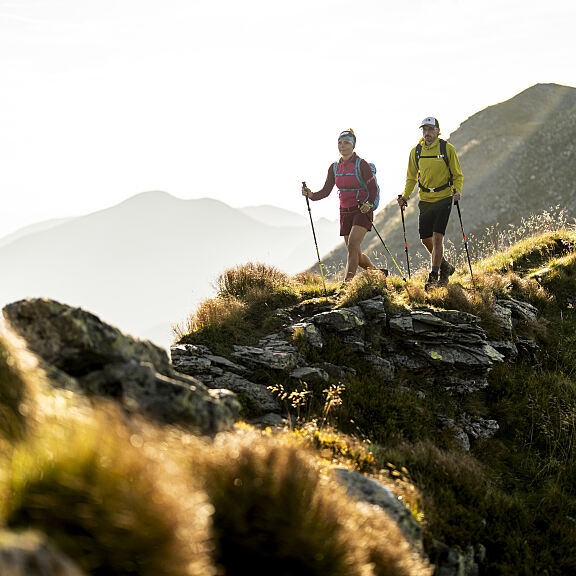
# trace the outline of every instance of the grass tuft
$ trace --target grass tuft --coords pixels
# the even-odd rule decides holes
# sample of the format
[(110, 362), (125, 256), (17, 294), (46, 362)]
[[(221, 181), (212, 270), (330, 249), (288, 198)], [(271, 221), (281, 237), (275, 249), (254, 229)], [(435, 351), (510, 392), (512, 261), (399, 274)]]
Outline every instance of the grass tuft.
[(35, 437), (17, 447), (10, 462), (5, 463), (5, 475), (2, 485), (2, 514), (7, 526), (15, 530), (31, 528), (50, 537), (51, 541), (86, 573), (96, 575), (181, 576), (193, 574), (209, 574), (206, 549), (208, 537), (207, 526), (202, 520), (202, 497), (189, 488), (184, 499), (172, 477), (159, 478), (155, 471), (158, 464), (134, 445), (140, 445), (142, 438), (129, 432), (122, 424), (113, 410), (100, 408), (93, 420), (84, 419), (81, 423), (70, 420), (45, 421)]
[(243, 574), (289, 576), (296, 574), (308, 576), (378, 574), (387, 575), (430, 574), (430, 569), (414, 556), (397, 526), (381, 511), (360, 506), (347, 498), (341, 487), (322, 474), (300, 443), (247, 432), (217, 443), (202, 466), (206, 466), (205, 487), (214, 508), (213, 518), (217, 563), (226, 567), (226, 574), (231, 576)]

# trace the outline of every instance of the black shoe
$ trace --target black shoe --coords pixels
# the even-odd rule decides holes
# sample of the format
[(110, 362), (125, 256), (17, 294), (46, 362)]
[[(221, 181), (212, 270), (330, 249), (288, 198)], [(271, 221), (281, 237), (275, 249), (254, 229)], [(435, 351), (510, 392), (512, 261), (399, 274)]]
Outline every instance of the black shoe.
[(389, 271), (386, 269), (380, 268), (382, 269), (377, 269), (387, 277), (389, 275)]
[(424, 287), (426, 291), (438, 287), (440, 284), (437, 276), (436, 276), (431, 273), (430, 273)]
[(455, 267), (451, 264), (445, 260), (443, 260), (440, 267), (440, 272), (439, 285), (446, 286), (449, 282), (449, 278), (455, 271)]

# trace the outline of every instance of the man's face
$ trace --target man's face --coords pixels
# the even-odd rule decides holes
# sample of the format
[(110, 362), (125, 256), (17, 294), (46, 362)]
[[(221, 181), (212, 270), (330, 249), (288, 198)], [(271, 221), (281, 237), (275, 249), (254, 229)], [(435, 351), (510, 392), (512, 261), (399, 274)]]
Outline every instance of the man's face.
[(434, 126), (426, 125), (422, 127), (423, 137), (427, 146), (431, 145), (437, 138), (439, 133), (439, 129)]

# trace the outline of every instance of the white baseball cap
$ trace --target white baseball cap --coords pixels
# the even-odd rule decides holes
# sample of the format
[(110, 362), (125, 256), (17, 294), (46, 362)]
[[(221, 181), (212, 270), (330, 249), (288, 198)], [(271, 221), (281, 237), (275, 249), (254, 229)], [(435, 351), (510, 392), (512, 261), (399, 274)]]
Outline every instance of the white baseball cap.
[(421, 123), (420, 128), (427, 125), (427, 126), (431, 126), (439, 128), (439, 124), (438, 120), (434, 117), (426, 117)]

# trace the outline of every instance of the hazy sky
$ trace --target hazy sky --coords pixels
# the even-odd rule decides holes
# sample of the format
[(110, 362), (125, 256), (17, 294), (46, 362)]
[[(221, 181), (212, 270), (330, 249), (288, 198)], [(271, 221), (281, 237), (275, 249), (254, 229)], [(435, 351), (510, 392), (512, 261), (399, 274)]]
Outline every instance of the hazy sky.
[[(445, 138), (467, 118), (486, 107), (508, 99), (538, 82), (576, 86), (572, 43), (576, 4), (573, 0), (455, 0), (388, 2), (381, 0), (291, 0), (282, 4), (268, 0), (0, 0), (0, 195), (0, 237), (23, 226), (46, 219), (80, 215), (114, 205), (140, 192), (160, 189), (181, 198), (215, 197), (234, 207), (271, 204), (307, 215), (300, 188), (303, 179), (314, 189), (322, 187), (329, 164), (337, 157), (337, 134), (352, 126), (358, 136), (357, 153), (376, 164), (384, 203), (402, 191), (409, 149), (418, 141), (420, 120), (429, 114), (439, 117)], [(328, 200), (312, 204), (313, 215), (337, 218), (337, 191)]]

